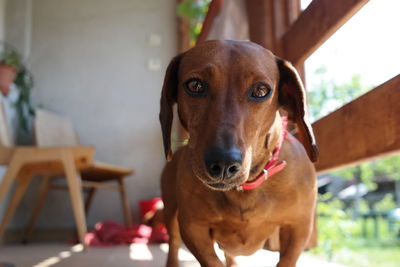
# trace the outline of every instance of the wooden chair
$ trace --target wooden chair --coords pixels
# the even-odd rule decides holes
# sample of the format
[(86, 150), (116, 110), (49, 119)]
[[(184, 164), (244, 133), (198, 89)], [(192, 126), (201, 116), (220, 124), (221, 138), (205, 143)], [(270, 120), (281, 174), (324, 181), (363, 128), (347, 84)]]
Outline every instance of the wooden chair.
[[(86, 203), (87, 211), (96, 189), (101, 188), (118, 190), (121, 194), (126, 224), (130, 225), (132, 220), (124, 186), (123, 178), (133, 173), (132, 170), (107, 164), (94, 162), (93, 157), (95, 151), (93, 147), (77, 145), (77, 137), (69, 120), (42, 110), (38, 110), (35, 126), (38, 147), (18, 146), (13, 146), (8, 129), (3, 105), (0, 101), (0, 165), (7, 165), (8, 168), (0, 184), (0, 203), (3, 201), (13, 182), (18, 183), (12, 196), (0, 226), (0, 236), (1, 236), (26, 190), (32, 177), (40, 174), (43, 180), (39, 191), (39, 195), (23, 239), (27, 240), (33, 228), (34, 223), (43, 204), (46, 194), (50, 188), (60, 188), (52, 183), (54, 176), (64, 175), (67, 182), (66, 188), (69, 192), (77, 228), (79, 241), (84, 245), (84, 237), (87, 231), (82, 190), (83, 186), (89, 188), (89, 192)], [(109, 181), (117, 181), (116, 185), (105, 183)]]

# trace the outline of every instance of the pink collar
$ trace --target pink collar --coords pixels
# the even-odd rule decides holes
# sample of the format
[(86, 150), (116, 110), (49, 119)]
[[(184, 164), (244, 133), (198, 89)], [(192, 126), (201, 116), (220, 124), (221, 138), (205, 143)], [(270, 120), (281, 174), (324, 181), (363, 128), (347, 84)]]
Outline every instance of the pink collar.
[(284, 169), (287, 163), (283, 160), (278, 162), (278, 159), (282, 146), (284, 139), (292, 140), (288, 135), (287, 126), (287, 118), (282, 116), (282, 120), (283, 132), (279, 139), (276, 147), (273, 152), (272, 157), (267, 163), (262, 171), (257, 178), (249, 182), (247, 182), (235, 188), (240, 191), (243, 190), (252, 190), (258, 187), (270, 177)]

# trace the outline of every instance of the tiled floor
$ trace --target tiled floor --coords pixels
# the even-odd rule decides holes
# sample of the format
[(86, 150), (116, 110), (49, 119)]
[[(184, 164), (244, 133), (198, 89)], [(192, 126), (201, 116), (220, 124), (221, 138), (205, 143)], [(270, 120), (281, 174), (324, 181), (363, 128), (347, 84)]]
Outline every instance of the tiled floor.
[[(81, 245), (71, 246), (60, 244), (38, 244), (0, 246), (0, 263), (5, 262), (13, 263), (17, 267), (26, 267), (30, 266), (41, 267), (53, 266), (62, 267), (104, 267), (109, 266), (128, 267), (155, 267), (164, 266), (166, 257), (167, 245), (153, 245), (149, 246), (143, 245), (137, 245), (113, 247), (90, 247), (86, 252), (82, 252)], [(278, 259), (278, 253), (274, 253), (263, 250), (249, 257), (238, 257), (237, 260), (241, 267), (274, 267)], [(298, 267), (344, 267), (316, 259), (307, 255), (303, 255), (298, 262)], [(181, 267), (194, 267), (199, 265), (190, 253), (186, 249), (181, 249), (179, 256), (182, 262)]]

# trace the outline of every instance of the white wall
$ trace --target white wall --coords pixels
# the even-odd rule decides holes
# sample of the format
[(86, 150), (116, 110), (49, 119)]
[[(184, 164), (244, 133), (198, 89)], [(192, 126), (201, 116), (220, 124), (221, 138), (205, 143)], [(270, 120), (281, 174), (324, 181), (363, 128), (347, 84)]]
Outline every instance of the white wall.
[[(138, 200), (160, 195), (159, 178), (164, 161), (158, 117), (160, 92), (165, 68), (171, 58), (177, 52), (176, 35), (175, 0), (34, 0), (32, 4), (32, 37), (29, 64), (35, 78), (35, 87), (33, 93), (34, 105), (43, 107), (72, 118), (81, 138), (81, 143), (93, 145), (97, 148), (96, 159), (103, 161), (136, 169), (136, 174), (127, 180), (128, 192), (131, 206), (137, 211)], [(51, 192), (39, 220), (39, 228), (56, 228), (73, 226), (73, 219), (68, 196), (65, 192)], [(99, 192), (95, 197), (89, 216), (89, 225), (101, 220), (116, 220), (122, 222), (119, 196), (114, 192)], [(23, 199), (22, 207), (13, 222), (13, 226), (18, 228), (26, 223), (27, 211), (31, 211), (31, 204), (35, 191)], [(148, 44), (148, 36), (153, 33), (161, 35), (161, 46), (151, 48)], [(147, 70), (148, 59), (160, 59), (161, 69), (157, 71)], [(30, 190), (37, 191), (37, 183)], [(8, 24), (7, 30), (14, 31)]]
[(5, 1), (5, 37), (6, 41), (19, 51), (22, 56), (26, 59), (28, 59), (30, 46), (30, 42), (31, 36), (30, 37), (31, 28), (30, 30), (31, 20), (31, 8), (32, 0), (2, 0)]
[(4, 0), (0, 0), (0, 40), (4, 40), (5, 21), (5, 5), (6, 1)]

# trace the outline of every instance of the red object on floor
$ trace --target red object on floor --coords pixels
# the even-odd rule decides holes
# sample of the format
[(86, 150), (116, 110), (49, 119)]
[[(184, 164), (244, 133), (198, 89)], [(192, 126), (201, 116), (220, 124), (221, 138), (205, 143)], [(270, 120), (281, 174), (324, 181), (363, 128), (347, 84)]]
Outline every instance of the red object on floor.
[(154, 229), (152, 227), (142, 224), (129, 227), (124, 226), (112, 221), (106, 221), (108, 222), (97, 223), (95, 226), (95, 230), (85, 235), (85, 241), (86, 245), (93, 246), (104, 246), (121, 245), (135, 243), (140, 243), (144, 244), (151, 243), (163, 243), (168, 241), (168, 235), (166, 230), (164, 226), (161, 226)]
[(158, 210), (163, 208), (163, 202), (161, 197), (156, 197), (156, 198), (145, 200), (143, 200), (139, 202), (140, 214), (141, 217), (140, 217), (142, 221), (146, 221), (153, 217), (154, 213)]
[[(143, 224), (136, 225), (128, 227), (125, 226), (113, 221), (107, 221), (105, 222), (97, 223), (94, 230), (86, 234), (85, 239), (85, 244), (91, 246), (104, 246), (121, 245), (135, 243), (163, 243), (167, 242), (169, 237), (166, 228), (162, 222), (154, 225), (154, 227)], [(163, 208), (163, 203), (161, 197), (139, 201), (141, 220), (147, 223), (152, 219), (155, 214)]]

